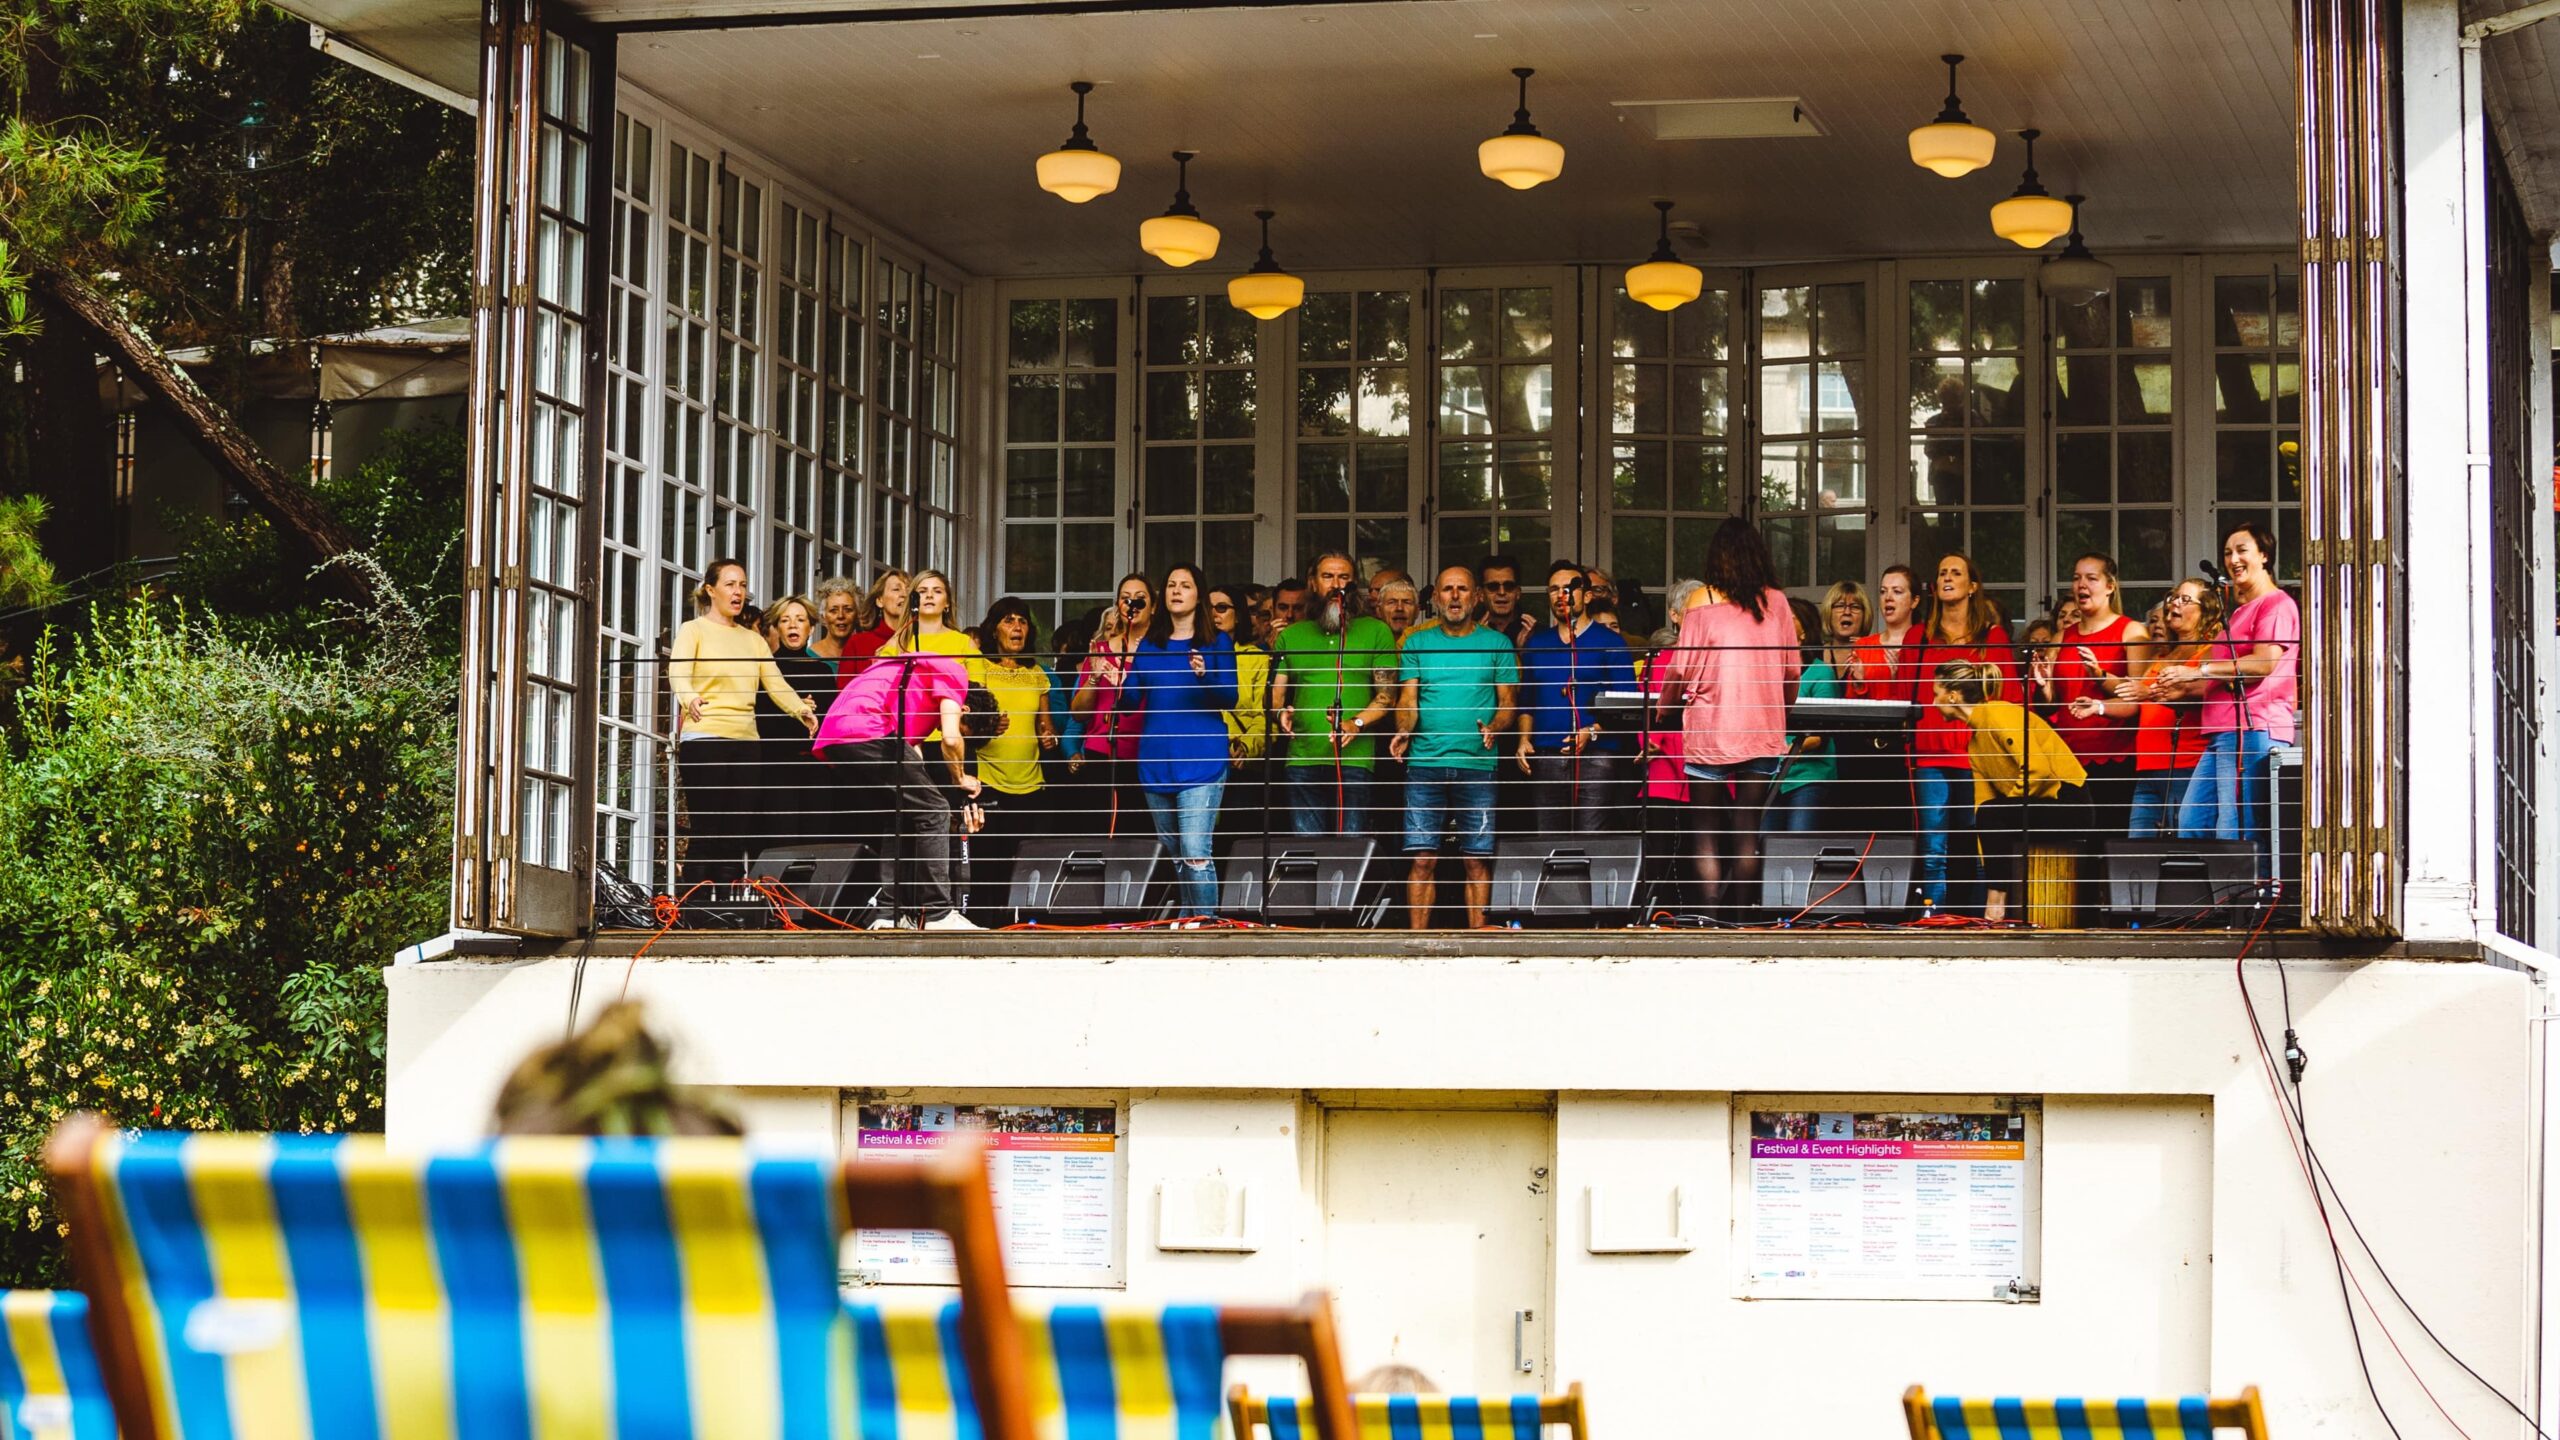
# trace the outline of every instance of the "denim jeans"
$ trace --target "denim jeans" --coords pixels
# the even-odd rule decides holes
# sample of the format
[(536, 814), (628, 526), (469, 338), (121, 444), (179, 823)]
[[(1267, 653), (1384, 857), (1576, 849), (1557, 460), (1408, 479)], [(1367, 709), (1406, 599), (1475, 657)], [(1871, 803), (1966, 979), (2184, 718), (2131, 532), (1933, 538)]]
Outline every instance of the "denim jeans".
[(1912, 772), (1912, 788), (1921, 846), (1917, 875), (1918, 888), (1926, 901), (1940, 905), (1945, 903), (1952, 831), (1970, 818), (1972, 779), (1971, 772), (1915, 766)]
[(2272, 754), (2277, 742), (2263, 731), (2252, 730), (2212, 734), (2187, 785), (2177, 811), (2177, 836), (2189, 839), (2248, 840), (2259, 855), (2262, 869), (2271, 847)]
[(2160, 838), (2175, 828), (2185, 778), (2170, 770), (2140, 774), (2134, 783), (2126, 833), (2129, 839)]
[(1214, 915), (1218, 899), (1216, 874), (1212, 858), (1214, 830), (1225, 783), (1223, 779), (1168, 794), (1150, 791), (1145, 795), (1160, 843), (1178, 862), (1180, 910), (1189, 917)]
[(1792, 789), (1773, 794), (1769, 802), (1765, 829), (1780, 833), (1809, 833), (1823, 830), (1845, 828), (1833, 823), (1826, 823), (1832, 812), (1832, 790), (1836, 782), (1811, 781)]
[(1372, 780), (1371, 770), (1345, 765), (1338, 770), (1331, 764), (1291, 764), (1285, 767), (1282, 796), (1288, 812), (1288, 832), (1300, 835), (1364, 834)]
[(1493, 768), (1432, 767), (1415, 765), (1408, 768), (1404, 817), (1404, 849), (1411, 854), (1438, 854), (1446, 839), (1453, 839), (1459, 855), (1477, 859), (1492, 857), (1495, 849), (1493, 815), (1497, 778)]

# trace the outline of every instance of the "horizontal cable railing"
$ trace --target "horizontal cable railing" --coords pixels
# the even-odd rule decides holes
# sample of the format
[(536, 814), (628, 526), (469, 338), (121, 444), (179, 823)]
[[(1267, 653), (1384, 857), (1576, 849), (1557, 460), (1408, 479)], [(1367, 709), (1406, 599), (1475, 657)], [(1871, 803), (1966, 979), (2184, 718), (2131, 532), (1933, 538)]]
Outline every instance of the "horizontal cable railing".
[(596, 919), (600, 930), (1130, 927), (1446, 928), (1523, 926), (2208, 928), (2292, 923), (2299, 835), (2291, 708), (2199, 674), (2194, 653), (2093, 657), (2077, 679), (2056, 677), (2048, 653), (1911, 646), (1856, 655), (1813, 648), (1488, 645), (1456, 634), (1396, 651), (1285, 653), (1174, 643), (1118, 652), (899, 655), (608, 662), (611, 733)]

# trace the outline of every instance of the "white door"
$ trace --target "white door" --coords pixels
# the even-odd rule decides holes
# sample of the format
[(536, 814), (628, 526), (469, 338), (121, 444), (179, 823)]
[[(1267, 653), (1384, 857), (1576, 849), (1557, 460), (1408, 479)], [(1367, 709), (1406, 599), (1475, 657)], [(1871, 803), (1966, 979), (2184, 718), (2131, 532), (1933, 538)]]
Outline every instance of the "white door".
[(1415, 1367), (1445, 1392), (1507, 1394), (1543, 1390), (1547, 1371), (1548, 1283), (1552, 1229), (1552, 1122), (1544, 1112), (1337, 1109), (1326, 1112), (1323, 1175), (1327, 1283), (1334, 1293), (1346, 1368), (1353, 1379), (1390, 1362)]

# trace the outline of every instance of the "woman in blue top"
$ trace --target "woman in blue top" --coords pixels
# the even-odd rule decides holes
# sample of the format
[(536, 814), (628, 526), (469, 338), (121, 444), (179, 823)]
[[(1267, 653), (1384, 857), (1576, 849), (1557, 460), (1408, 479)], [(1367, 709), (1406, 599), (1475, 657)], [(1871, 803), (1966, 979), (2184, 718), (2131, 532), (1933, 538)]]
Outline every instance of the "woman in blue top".
[(1210, 916), (1216, 911), (1217, 889), (1211, 846), (1231, 753), (1225, 713), (1238, 704), (1236, 658), (1231, 637), (1216, 630), (1201, 607), (1207, 588), (1195, 566), (1174, 565), (1166, 574), (1155, 616), (1129, 662), (1122, 705), (1143, 707), (1136, 759), (1139, 785), (1145, 794), (1161, 844), (1178, 858), (1182, 907), (1187, 916)]

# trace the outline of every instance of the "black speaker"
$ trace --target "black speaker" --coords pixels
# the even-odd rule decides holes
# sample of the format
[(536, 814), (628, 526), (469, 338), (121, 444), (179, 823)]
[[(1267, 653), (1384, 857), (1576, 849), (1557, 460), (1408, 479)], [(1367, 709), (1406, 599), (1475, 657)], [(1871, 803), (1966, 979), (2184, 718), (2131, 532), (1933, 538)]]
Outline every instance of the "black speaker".
[(1166, 895), (1170, 867), (1160, 843), (1150, 836), (1091, 838), (1052, 836), (1024, 840), (1013, 862), (1006, 904), (1021, 919), (1073, 924), (1099, 924), (1149, 919)]
[(848, 924), (859, 923), (879, 885), (878, 864), (869, 847), (858, 843), (772, 847), (758, 854), (746, 872), (753, 879), (771, 879), (809, 906)]
[(1887, 921), (1899, 917), (1907, 908), (1919, 850), (1918, 837), (1906, 831), (1850, 832), (1765, 832), (1760, 905), (1775, 918), (1811, 922), (1848, 918)]
[(1509, 836), (1500, 842), (1494, 859), (1489, 913), (1497, 922), (1574, 927), (1631, 925), (1638, 917), (1643, 849), (1640, 835)]
[(1230, 918), (1299, 926), (1340, 927), (1375, 923), (1376, 915), (1363, 913), (1378, 842), (1359, 836), (1255, 836), (1241, 838), (1221, 863), (1220, 913)]
[(2225, 926), (2245, 921), (2255, 897), (2257, 861), (2249, 842), (2160, 837), (2109, 840), (2103, 845), (2109, 925), (2137, 927), (2158, 926), (2203, 927)]

